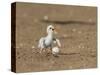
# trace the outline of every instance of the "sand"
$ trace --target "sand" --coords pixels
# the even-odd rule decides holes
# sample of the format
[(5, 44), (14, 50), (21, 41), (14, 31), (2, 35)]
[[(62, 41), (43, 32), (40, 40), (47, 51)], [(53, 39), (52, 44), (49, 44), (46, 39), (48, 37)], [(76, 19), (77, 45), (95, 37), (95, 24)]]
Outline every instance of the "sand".
[[(67, 6), (59, 5), (61, 6), (55, 5), (44, 5), (40, 4), (22, 3), (17, 3), (16, 12), (16, 72), (22, 72), (41, 71), (45, 71), (64, 70), (77, 69), (96, 68), (97, 66), (97, 31), (96, 18), (97, 20), (96, 13), (97, 15), (96, 9), (97, 11), (96, 7), (87, 7), (75, 6), (77, 7), (71, 6)], [(55, 36), (61, 41), (62, 48), (61, 46), (60, 51), (59, 57), (54, 57), (51, 53), (47, 51), (45, 52), (39, 53), (40, 50), (37, 48), (39, 39), (42, 37), (47, 35), (46, 31), (46, 27), (50, 24), (51, 24), (57, 29), (55, 30), (59, 33)]]

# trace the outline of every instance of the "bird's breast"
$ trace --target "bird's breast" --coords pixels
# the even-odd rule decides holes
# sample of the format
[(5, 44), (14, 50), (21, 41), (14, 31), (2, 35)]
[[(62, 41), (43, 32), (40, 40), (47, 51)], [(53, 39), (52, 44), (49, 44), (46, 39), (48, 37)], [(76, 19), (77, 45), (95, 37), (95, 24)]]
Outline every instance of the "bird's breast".
[(53, 40), (51, 39), (46, 39), (45, 42), (46, 45), (48, 46), (52, 44)]

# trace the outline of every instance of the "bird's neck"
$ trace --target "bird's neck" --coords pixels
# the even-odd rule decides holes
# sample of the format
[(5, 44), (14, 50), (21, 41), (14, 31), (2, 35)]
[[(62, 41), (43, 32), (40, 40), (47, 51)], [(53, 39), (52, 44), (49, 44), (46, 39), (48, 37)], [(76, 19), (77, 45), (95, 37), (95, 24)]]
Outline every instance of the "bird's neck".
[(53, 39), (53, 34), (51, 34), (53, 33), (49, 34), (46, 36), (50, 39)]

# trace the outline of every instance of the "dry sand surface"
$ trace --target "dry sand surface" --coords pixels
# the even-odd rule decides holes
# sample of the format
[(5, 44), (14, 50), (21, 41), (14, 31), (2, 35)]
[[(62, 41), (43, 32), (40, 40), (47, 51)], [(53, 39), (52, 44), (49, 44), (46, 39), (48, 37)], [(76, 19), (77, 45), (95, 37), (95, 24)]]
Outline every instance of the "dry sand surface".
[[(75, 6), (55, 5), (48, 5), (25, 3), (17, 3), (16, 15), (16, 72), (23, 72), (40, 71), (63, 70), (76, 69), (95, 68), (97, 67), (97, 27), (96, 23), (97, 15), (97, 11), (96, 13), (97, 8), (95, 7), (87, 7)], [(56, 37), (60, 39), (62, 47), (60, 48), (60, 52), (59, 57), (55, 57), (50, 53), (44, 52), (40, 54), (39, 51), (39, 49), (37, 49), (39, 39), (43, 36), (45, 36), (47, 35), (46, 31), (46, 27), (50, 24), (53, 24), (56, 29), (58, 33), (56, 36)]]

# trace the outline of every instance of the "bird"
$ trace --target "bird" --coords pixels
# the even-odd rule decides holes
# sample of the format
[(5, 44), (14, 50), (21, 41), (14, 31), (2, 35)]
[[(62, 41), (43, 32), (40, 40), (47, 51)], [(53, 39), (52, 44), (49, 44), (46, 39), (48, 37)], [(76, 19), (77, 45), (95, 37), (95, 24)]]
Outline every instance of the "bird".
[(52, 50), (53, 44), (54, 42), (58, 44), (59, 47), (61, 47), (61, 45), (59, 39), (57, 39), (53, 36), (56, 34), (57, 34), (57, 33), (53, 25), (48, 25), (47, 28), (47, 36), (43, 37), (41, 37), (39, 41), (38, 48), (40, 49), (40, 53), (43, 53), (41, 52), (47, 48), (51, 48), (49, 49)]

